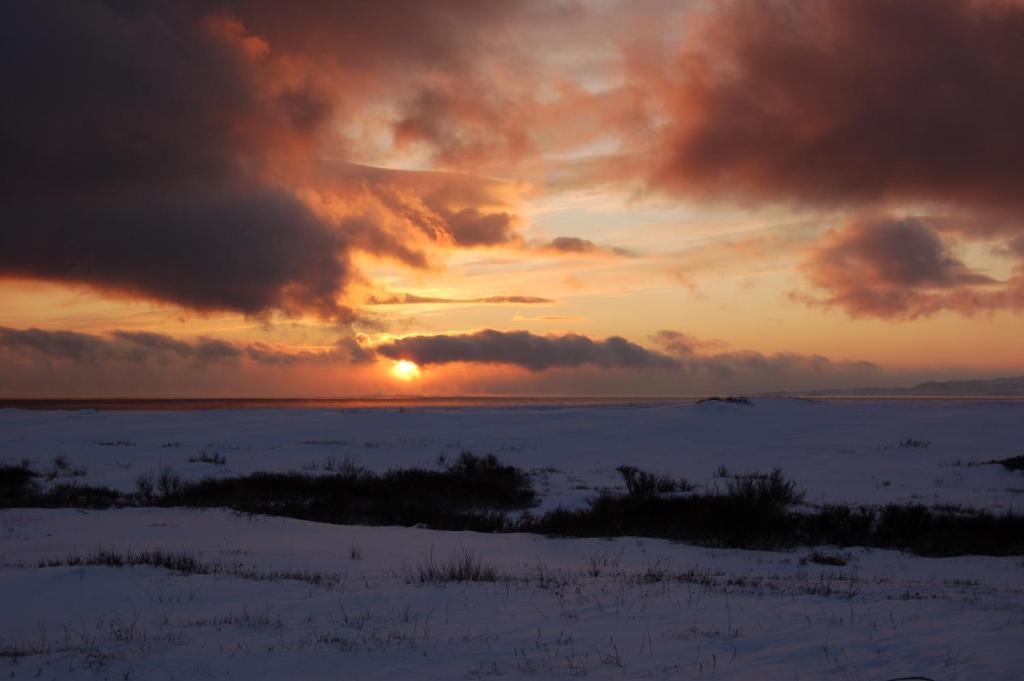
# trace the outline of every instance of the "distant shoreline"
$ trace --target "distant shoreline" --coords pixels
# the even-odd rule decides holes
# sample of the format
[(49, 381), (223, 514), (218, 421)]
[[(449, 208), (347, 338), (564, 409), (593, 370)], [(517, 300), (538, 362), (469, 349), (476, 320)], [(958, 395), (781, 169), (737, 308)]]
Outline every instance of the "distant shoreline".
[(0, 409), (11, 408), (35, 410), (71, 410), (92, 409), (102, 411), (181, 411), (241, 409), (373, 409), (422, 408), (492, 408), (517, 407), (619, 406), (693, 403), (702, 398), (556, 397), (460, 397), (291, 398), (70, 398), (66, 399), (48, 398), (0, 399)]
[[(457, 396), (450, 397), (290, 398), (18, 398), (0, 399), (0, 409), (19, 409), (49, 411), (95, 410), (100, 411), (184, 411), (282, 409), (387, 409), (561, 407), (650, 406), (694, 403), (707, 397), (479, 397)], [(812, 395), (785, 395), (773, 394), (752, 396), (767, 399), (792, 399), (818, 401), (892, 401), (963, 402), (1024, 401), (1024, 395)]]

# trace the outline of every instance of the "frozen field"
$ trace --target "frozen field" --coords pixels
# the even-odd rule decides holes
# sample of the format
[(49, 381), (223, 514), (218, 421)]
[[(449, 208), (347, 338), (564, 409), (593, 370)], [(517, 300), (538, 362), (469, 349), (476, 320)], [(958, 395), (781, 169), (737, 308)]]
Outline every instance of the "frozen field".
[[(559, 539), (519, 534), (494, 535), (413, 528), (335, 526), (288, 519), (242, 516), (228, 510), (151, 509), (14, 509), (0, 510), (0, 673), (15, 678), (205, 679), (533, 678), (886, 679), (917, 674), (934, 679), (1018, 679), (1024, 660), (1024, 564), (1021, 557), (925, 558), (884, 550), (820, 548), (840, 566), (806, 561), (813, 548), (774, 552), (710, 549), (651, 539)], [(807, 502), (956, 504), (987, 509), (1024, 511), (1024, 474), (981, 463), (1024, 454), (1024, 402), (815, 402), (758, 399), (750, 406), (711, 403), (625, 407), (416, 410), (285, 410), (180, 412), (0, 411), (0, 459), (54, 472), (52, 478), (131, 490), (138, 475), (168, 467), (188, 479), (269, 470), (323, 472), (348, 459), (374, 470), (415, 466), (436, 468), (466, 449), (532, 471), (541, 509), (582, 505), (600, 489), (622, 484), (615, 468), (623, 463), (713, 486), (719, 467), (748, 473), (780, 467), (808, 493)], [(147, 551), (187, 552), (199, 561), (190, 575), (155, 566), (54, 565), (100, 550), (122, 555)], [(465, 556), (492, 573), (479, 583), (429, 579), (428, 569)]]

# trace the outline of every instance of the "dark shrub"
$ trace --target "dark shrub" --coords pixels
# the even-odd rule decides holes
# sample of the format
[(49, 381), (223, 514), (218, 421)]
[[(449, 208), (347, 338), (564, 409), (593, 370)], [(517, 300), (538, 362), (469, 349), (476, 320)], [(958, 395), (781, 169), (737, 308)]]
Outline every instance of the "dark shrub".
[(500, 463), (493, 457), (478, 457), (464, 453), (447, 471), (431, 471), (420, 469), (393, 470), (380, 475), (352, 466), (331, 475), (312, 476), (296, 473), (258, 473), (246, 476), (179, 483), (172, 493), (164, 494), (161, 485), (156, 503), (163, 505), (199, 506), (223, 506), (246, 512), (295, 517), (325, 522), (411, 525), (424, 524), (437, 528), (496, 530), (507, 524), (500, 512), (526, 508), (533, 503), (534, 493), (524, 472)]
[(993, 462), (1001, 465), (1008, 470), (1015, 471), (1024, 470), (1024, 454)]
[(0, 506), (5, 507), (16, 506), (23, 499), (33, 493), (35, 486), (32, 480), (34, 474), (26, 465), (0, 465)]
[(733, 397), (735, 396), (722, 397), (714, 396), (698, 400), (697, 404), (714, 403), (721, 403), (738, 405), (751, 406), (753, 405), (752, 401), (748, 398), (744, 397)]
[(794, 482), (786, 480), (781, 469), (777, 468), (767, 475), (760, 474), (738, 475), (726, 480), (727, 496), (735, 498), (752, 507), (768, 512), (779, 512), (785, 510), (788, 505), (802, 503), (804, 496), (804, 492), (798, 492)]
[(192, 456), (187, 460), (191, 463), (208, 463), (214, 465), (226, 465), (226, 458), (218, 452), (210, 453), (203, 449), (198, 455)]
[(818, 551), (813, 551), (799, 561), (802, 566), (808, 563), (812, 563), (820, 565), (835, 566), (841, 567), (848, 565), (848, 559), (844, 556), (837, 554), (831, 554)]
[(52, 487), (41, 493), (31, 500), (31, 506), (47, 508), (106, 508), (124, 505), (125, 501), (123, 494), (115, 490), (105, 487), (74, 484), (61, 484)]
[(645, 471), (633, 466), (622, 465), (616, 469), (622, 477), (629, 495), (636, 497), (646, 497), (669, 494), (677, 492), (686, 492), (693, 489), (693, 485), (684, 478), (676, 479), (668, 476), (658, 475)]

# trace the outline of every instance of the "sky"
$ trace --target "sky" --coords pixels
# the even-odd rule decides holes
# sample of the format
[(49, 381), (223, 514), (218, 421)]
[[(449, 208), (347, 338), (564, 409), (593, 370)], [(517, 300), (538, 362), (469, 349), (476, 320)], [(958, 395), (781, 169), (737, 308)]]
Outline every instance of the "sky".
[(1024, 4), (1018, 0), (507, 0), (355, 1), (191, 0), (5, 2), (0, 32), (4, 92), (0, 111), (0, 397), (499, 395), (677, 396), (878, 386), (1024, 373)]

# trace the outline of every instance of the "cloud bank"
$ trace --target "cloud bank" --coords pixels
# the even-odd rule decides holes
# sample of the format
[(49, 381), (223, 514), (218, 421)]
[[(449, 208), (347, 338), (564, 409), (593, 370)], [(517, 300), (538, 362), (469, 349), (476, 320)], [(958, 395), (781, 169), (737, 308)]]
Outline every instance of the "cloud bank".
[(408, 359), (425, 366), (458, 362), (513, 365), (532, 371), (588, 365), (608, 369), (672, 368), (676, 365), (672, 359), (660, 353), (646, 349), (620, 337), (610, 337), (604, 340), (595, 340), (578, 334), (554, 335), (539, 335), (524, 331), (497, 331), (489, 329), (470, 334), (410, 336), (374, 346), (378, 354), (394, 359)]
[[(814, 390), (875, 385), (899, 385), (935, 377), (933, 372), (893, 371), (868, 362), (839, 361), (821, 356), (790, 353), (767, 354), (728, 347), (723, 341), (699, 338), (676, 330), (662, 330), (652, 336), (647, 347), (616, 337), (597, 339), (575, 334), (541, 335), (520, 331), (414, 336), (376, 343), (366, 338), (343, 337), (315, 347), (255, 342), (236, 342), (206, 337), (183, 339), (164, 334), (123, 330), (100, 335), (68, 331), (0, 327), (0, 394), (11, 397), (83, 395), (87, 396), (250, 395), (322, 395), (327, 396), (380, 394), (389, 388), (379, 380), (385, 373), (379, 363), (408, 358), (424, 366), (422, 385), (431, 394), (487, 394), (687, 396), (785, 390)], [(963, 377), (965, 373), (952, 371), (946, 377)], [(395, 391), (408, 386), (390, 385)]]
[(373, 355), (353, 338), (339, 338), (331, 347), (311, 350), (257, 342), (239, 343), (208, 337), (199, 337), (194, 340), (184, 340), (160, 333), (116, 330), (107, 335), (90, 334), (66, 330), (18, 329), (0, 326), (0, 359), (25, 363), (51, 362), (57, 366), (70, 364), (99, 365), (187, 362), (199, 365), (212, 365), (245, 360), (262, 365), (288, 365), (302, 362), (351, 364), (369, 361)]

